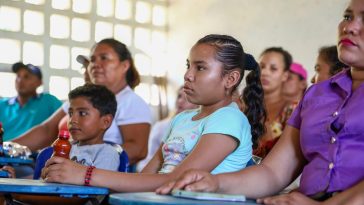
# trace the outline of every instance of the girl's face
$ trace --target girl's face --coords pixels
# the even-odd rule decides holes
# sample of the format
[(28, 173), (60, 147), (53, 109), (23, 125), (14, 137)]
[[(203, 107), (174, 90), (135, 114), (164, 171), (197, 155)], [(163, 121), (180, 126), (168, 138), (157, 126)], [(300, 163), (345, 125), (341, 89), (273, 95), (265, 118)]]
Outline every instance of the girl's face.
[(70, 100), (70, 105), (68, 113), (69, 115), (68, 128), (73, 139), (79, 141), (80, 145), (88, 145), (102, 143), (103, 139), (103, 133), (108, 127), (111, 123), (111, 116), (109, 120), (107, 115), (101, 116), (99, 111), (95, 108), (93, 106), (86, 97), (79, 97)]
[(315, 74), (311, 81), (313, 83), (317, 83), (328, 79), (331, 77), (330, 70), (330, 66), (329, 64), (322, 55), (319, 55), (317, 58), (315, 68)]
[(98, 44), (92, 51), (89, 65), (87, 68), (90, 78), (91, 82), (95, 84), (107, 86), (110, 89), (114, 84), (119, 83), (123, 81), (126, 81), (125, 77), (127, 71), (129, 67), (129, 61), (120, 61), (118, 55), (112, 47), (107, 44)]
[(261, 77), (261, 81), (263, 89), (265, 93), (270, 93), (282, 88), (283, 84), (287, 79), (288, 77), (288, 73), (284, 69), (285, 66), (284, 61), (282, 54), (275, 52), (270, 52), (263, 54), (260, 58)]
[(184, 76), (184, 92), (186, 93), (186, 97), (188, 101), (194, 104), (201, 105), (211, 105), (216, 103), (220, 101), (225, 97), (225, 90), (224, 81), (226, 80), (222, 73), (223, 71), (223, 64), (215, 59), (215, 48), (207, 44), (196, 44), (190, 51), (189, 57), (187, 60), (187, 70)]
[(347, 8), (344, 13), (343, 19), (338, 27), (338, 51), (339, 59), (344, 63), (350, 66), (358, 68), (364, 68), (364, 0), (352, 0)]

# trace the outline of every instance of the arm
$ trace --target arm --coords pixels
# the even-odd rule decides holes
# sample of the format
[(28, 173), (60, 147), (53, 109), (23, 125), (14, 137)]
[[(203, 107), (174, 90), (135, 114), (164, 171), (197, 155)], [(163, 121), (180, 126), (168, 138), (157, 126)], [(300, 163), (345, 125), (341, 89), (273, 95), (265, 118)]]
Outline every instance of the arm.
[(33, 151), (44, 148), (44, 147), (48, 146), (56, 139), (58, 130), (58, 125), (59, 121), (67, 114), (62, 110), (62, 106), (52, 115), (45, 121), (41, 124), (34, 127), (30, 130), (13, 141), (15, 142), (28, 147)]
[(146, 157), (148, 148), (148, 139), (150, 128), (150, 124), (146, 123), (141, 123), (137, 124), (133, 124), (123, 125), (119, 126), (120, 131), (122, 134), (123, 138), (123, 142), (122, 146), (128, 155), (130, 164), (134, 164)]
[(157, 192), (162, 194), (167, 193), (173, 188), (183, 188), (194, 191), (202, 191), (217, 192), (235, 194), (243, 194), (250, 198), (255, 198), (267, 196), (275, 194), (281, 190), (297, 177), (302, 169), (305, 162), (300, 149), (299, 142), (299, 130), (290, 126), (287, 126), (281, 138), (261, 164), (257, 166), (253, 166), (242, 170), (238, 172), (215, 175), (213, 176), (207, 173), (196, 171), (188, 172), (175, 183), (173, 181), (158, 189)]
[[(98, 169), (94, 170), (91, 181), (91, 186), (100, 186), (109, 188), (114, 191), (123, 192), (152, 191), (163, 184), (177, 177), (187, 170), (192, 168), (207, 171), (211, 171), (229, 154), (236, 148), (237, 144), (235, 140), (228, 136), (219, 134), (208, 134), (203, 136), (194, 149), (183, 161), (180, 165), (176, 167), (172, 173), (166, 174), (145, 174), (147, 173), (135, 174), (114, 172)], [(57, 182), (83, 185), (86, 171), (86, 167), (68, 160), (58, 157), (54, 157), (47, 161), (46, 166), (43, 170), (42, 177), (46, 179), (47, 182)]]
[(157, 173), (159, 169), (160, 170), (163, 163), (163, 159), (162, 148), (163, 144), (162, 146), (161, 144), (159, 148), (153, 157), (147, 164), (143, 169), (141, 172), (144, 173)]
[(363, 180), (354, 186), (344, 191), (325, 201), (323, 204), (328, 205), (358, 205), (363, 204), (364, 198), (364, 180)]
[(258, 203), (263, 203), (268, 205), (283, 204), (289, 204), (312, 205), (320, 205), (318, 204), (327, 205), (359, 205), (363, 204), (364, 198), (364, 180), (352, 187), (347, 190), (342, 192), (323, 202), (315, 201), (308, 197), (298, 192), (294, 192), (287, 194), (279, 195), (262, 199), (257, 200)]

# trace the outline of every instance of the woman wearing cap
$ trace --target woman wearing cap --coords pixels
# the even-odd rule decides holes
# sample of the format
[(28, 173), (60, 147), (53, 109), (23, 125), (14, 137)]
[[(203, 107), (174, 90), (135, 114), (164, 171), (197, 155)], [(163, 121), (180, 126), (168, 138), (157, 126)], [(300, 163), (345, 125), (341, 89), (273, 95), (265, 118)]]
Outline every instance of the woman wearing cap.
[(285, 126), (287, 120), (292, 112), (294, 106), (288, 101), (284, 99), (282, 93), (284, 82), (287, 82), (289, 68), (292, 63), (292, 57), (287, 51), (280, 47), (271, 47), (263, 51), (260, 57), (261, 79), (264, 92), (264, 100), (267, 111), (267, 120), (265, 125), (267, 132), (259, 141), (258, 146), (254, 151), (254, 155), (264, 158), (275, 144), (281, 135)]
[[(139, 84), (140, 80), (139, 75), (135, 67), (131, 54), (124, 44), (114, 39), (103, 39), (92, 47), (91, 54), (90, 63), (87, 69), (91, 82), (100, 85), (104, 85), (115, 94), (118, 102), (117, 112), (111, 126), (105, 133), (104, 140), (122, 145), (123, 149), (127, 152), (131, 165), (145, 157), (147, 153), (147, 144), (151, 121), (151, 113), (147, 104), (138, 96), (134, 93), (132, 89)], [(27, 146), (34, 151), (50, 145), (56, 138), (58, 130), (57, 128), (58, 124), (68, 111), (69, 104), (67, 102), (63, 107), (47, 120), (43, 123), (15, 140), (17, 142)]]
[(290, 68), (287, 80), (284, 84), (282, 92), (283, 95), (286, 100), (296, 104), (300, 101), (307, 87), (307, 73), (303, 66), (301, 64), (297, 63), (292, 63), (291, 67)]
[[(83, 74), (84, 79), (85, 83), (91, 83), (90, 77), (87, 71), (87, 68), (90, 62), (88, 58), (86, 56), (82, 55), (78, 55), (76, 59), (81, 65), (82, 63), (82, 68), (86, 69), (85, 70)], [(58, 124), (58, 130), (66, 130), (68, 129), (68, 125), (67, 125), (69, 117), (67, 116), (69, 115), (65, 115), (60, 121)]]
[[(266, 204), (279, 204), (316, 205), (321, 204), (330, 205), (362, 205), (364, 201), (364, 161), (362, 157), (364, 153), (364, 110), (362, 106), (364, 102), (364, 23), (363, 19), (364, 7), (364, 0), (352, 0), (344, 12), (343, 17), (338, 27), (338, 47), (339, 59), (350, 67), (328, 80), (311, 86), (306, 92), (303, 98), (290, 119), (282, 137), (270, 153), (259, 166), (253, 166), (238, 172), (212, 176), (208, 173), (197, 171), (187, 173), (176, 183), (170, 183), (158, 191), (166, 194), (171, 188), (183, 188), (194, 191), (204, 191), (239, 194), (243, 194), (250, 198), (262, 198), (257, 201)], [(297, 177), (302, 171), (302, 176), (299, 191), (270, 197), (269, 196), (275, 195)]]

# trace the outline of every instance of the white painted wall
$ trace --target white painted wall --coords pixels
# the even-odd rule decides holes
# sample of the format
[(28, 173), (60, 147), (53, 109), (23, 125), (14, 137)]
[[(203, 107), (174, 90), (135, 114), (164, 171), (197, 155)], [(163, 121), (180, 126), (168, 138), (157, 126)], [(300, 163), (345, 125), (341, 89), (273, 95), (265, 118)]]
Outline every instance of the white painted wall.
[(231, 35), (238, 39), (242, 44), (245, 50), (258, 58), (261, 51), (270, 46), (281, 46), (291, 53), (295, 61), (301, 63), (309, 72), (309, 79), (314, 75), (314, 65), (319, 47), (327, 45), (336, 44), (338, 23), (342, 18), (343, 12), (347, 5), (348, 0), (171, 0), (168, 13), (169, 37), (167, 63), (169, 70), (168, 76), (170, 84), (169, 91), (173, 102), (175, 95), (174, 90), (183, 83), (183, 76), (185, 69), (186, 60), (189, 50), (198, 39), (210, 33), (227, 34)]

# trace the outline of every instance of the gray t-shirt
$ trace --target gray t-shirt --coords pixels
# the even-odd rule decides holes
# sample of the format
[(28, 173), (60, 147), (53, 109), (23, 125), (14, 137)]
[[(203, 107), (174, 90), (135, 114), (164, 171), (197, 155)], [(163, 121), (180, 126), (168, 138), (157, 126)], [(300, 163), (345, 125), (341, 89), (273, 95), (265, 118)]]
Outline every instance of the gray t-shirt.
[(77, 144), (73, 144), (71, 150), (70, 154), (70, 158), (71, 160), (84, 165), (87, 166), (95, 166), (96, 168), (109, 170), (114, 171), (118, 171), (118, 169), (120, 161), (120, 155), (117, 149), (113, 146), (109, 144), (103, 143), (105, 144), (86, 145), (80, 146)]

